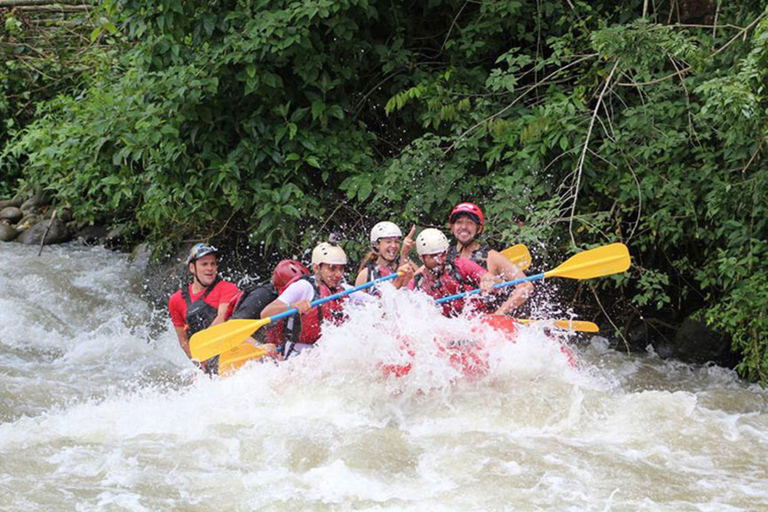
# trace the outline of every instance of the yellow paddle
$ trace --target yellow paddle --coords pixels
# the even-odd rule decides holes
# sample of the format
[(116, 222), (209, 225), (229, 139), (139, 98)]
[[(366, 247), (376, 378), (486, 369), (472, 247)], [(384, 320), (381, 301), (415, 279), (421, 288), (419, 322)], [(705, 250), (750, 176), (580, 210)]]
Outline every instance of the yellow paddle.
[(233, 373), (247, 362), (260, 359), (267, 355), (267, 350), (261, 347), (255, 346), (250, 343), (243, 343), (223, 353), (219, 356), (218, 373), (221, 376), (227, 376)]
[[(262, 320), (236, 319), (224, 322), (213, 326), (194, 334), (190, 340), (190, 351), (193, 359), (203, 361), (215, 356), (221, 354), (245, 341), (252, 333), (264, 324)], [(232, 343), (226, 343), (230, 339), (237, 339)]]
[[(630, 267), (631, 261), (627, 247), (620, 243), (616, 243), (589, 250), (576, 254), (555, 269), (542, 273), (494, 285), (494, 289), (515, 285), (524, 282), (539, 280), (551, 277), (561, 277), (581, 280), (609, 275), (626, 271)], [(480, 293), (480, 288), (441, 298), (435, 302), (438, 304)]]
[(530, 267), (532, 258), (528, 248), (522, 244), (518, 244), (499, 252), (522, 270), (526, 270)]
[[(554, 320), (554, 325), (560, 328), (580, 332), (596, 333), (599, 332), (599, 328), (595, 323), (587, 321), (569, 320)], [(522, 324), (526, 324), (542, 322), (552, 322), (552, 320), (526, 319), (518, 319), (515, 321)]]

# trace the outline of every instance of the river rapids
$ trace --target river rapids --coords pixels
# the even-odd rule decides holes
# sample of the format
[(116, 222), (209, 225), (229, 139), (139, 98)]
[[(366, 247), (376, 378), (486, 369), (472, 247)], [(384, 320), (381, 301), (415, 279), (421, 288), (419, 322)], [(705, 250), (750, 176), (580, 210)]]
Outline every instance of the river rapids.
[[(425, 298), (385, 288), (382, 302), (353, 307), (349, 323), (327, 331), (316, 349), (282, 364), (252, 364), (228, 379), (203, 377), (182, 354), (168, 319), (160, 330), (150, 328), (155, 311), (141, 296), (143, 269), (107, 249), (72, 245), (49, 247), (37, 258), (37, 248), (8, 243), (0, 249), (0, 510), (206, 511), (211, 510), (459, 510), (732, 511), (768, 509), (768, 391), (740, 381), (731, 370), (662, 360), (653, 354), (629, 355), (609, 349), (600, 337), (574, 344), (566, 333), (552, 338), (541, 325), (525, 327), (513, 345), (474, 319), (444, 319)], [(436, 340), (467, 335), (483, 338), (490, 366), (484, 376), (461, 375), (436, 348)], [(413, 369), (403, 378), (386, 377), (381, 365), (401, 363), (408, 356)], [(566, 342), (575, 356), (575, 366), (558, 348)], [(406, 338), (413, 356), (401, 349)]]

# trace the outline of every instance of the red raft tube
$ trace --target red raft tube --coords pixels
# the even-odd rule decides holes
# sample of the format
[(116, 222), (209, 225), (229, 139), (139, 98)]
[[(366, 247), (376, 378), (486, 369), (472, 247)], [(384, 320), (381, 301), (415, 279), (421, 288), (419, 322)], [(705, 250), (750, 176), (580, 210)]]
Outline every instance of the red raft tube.
[[(438, 347), (439, 352), (447, 357), (450, 364), (464, 375), (470, 377), (480, 377), (486, 375), (490, 368), (487, 354), (481, 343), (477, 343), (472, 340), (457, 340)], [(513, 318), (502, 316), (488, 315), (481, 317), (481, 321), (495, 330), (511, 343), (515, 343), (520, 324)], [(400, 364), (383, 364), (382, 368), (386, 376), (403, 377), (409, 374), (412, 368), (412, 362)], [(566, 355), (571, 366), (575, 366), (575, 359), (569, 350), (561, 345), (560, 350)], [(412, 359), (416, 355), (405, 339), (401, 347)]]

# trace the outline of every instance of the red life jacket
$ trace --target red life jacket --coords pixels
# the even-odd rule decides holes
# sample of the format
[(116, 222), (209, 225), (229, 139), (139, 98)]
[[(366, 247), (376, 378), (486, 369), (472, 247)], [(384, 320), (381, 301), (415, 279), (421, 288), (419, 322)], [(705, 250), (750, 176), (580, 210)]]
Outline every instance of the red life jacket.
[[(262, 310), (279, 296), (276, 287), (270, 282), (261, 284), (248, 286), (235, 297), (231, 304), (236, 302), (234, 309), (234, 313), (229, 316), (233, 319), (259, 319)], [(273, 343), (277, 345), (282, 341), (278, 333), (277, 337), (273, 332), (279, 322), (267, 325), (264, 329), (259, 329), (251, 336), (257, 341), (263, 343)]]
[[(423, 274), (416, 275), (414, 279), (414, 289), (423, 291), (427, 294), (436, 299), (468, 291), (474, 288), (472, 284), (465, 281), (456, 267), (453, 260), (451, 259), (445, 263), (442, 274), (436, 278), (429, 279), (425, 278)], [(464, 299), (457, 299), (443, 304), (443, 314), (446, 316), (454, 316), (462, 311), (464, 306)], [(424, 272), (430, 272), (428, 269)]]
[(281, 347), (285, 341), (285, 337), (284, 332), (286, 319), (282, 319), (272, 326), (267, 326), (265, 336), (265, 343), (269, 343), (273, 344), (277, 347)]
[[(478, 309), (486, 313), (491, 313), (500, 307), (509, 297), (513, 291), (515, 287), (505, 287), (495, 291), (493, 295), (484, 299)], [(487, 262), (489, 251), (492, 250), (489, 244), (485, 243), (480, 243), (479, 247), (475, 250), (471, 252), (469, 259), (487, 270), (488, 268), (488, 262)], [(453, 261), (460, 256), (455, 245), (451, 245), (448, 254), (448, 260)]]
[[(273, 324), (269, 324), (266, 334), (266, 338), (265, 342), (273, 344), (280, 348), (284, 346), (287, 341), (296, 341), (297, 336), (300, 331), (300, 324), (295, 330), (296, 315), (295, 315), (282, 319)], [(304, 276), (296, 276), (288, 282), (283, 290), (287, 289), (292, 284)], [(292, 307), (289, 303), (288, 308)], [(294, 335), (294, 330), (297, 334)]]
[(218, 314), (218, 309), (203, 301), (216, 287), (222, 280), (217, 276), (213, 283), (207, 287), (204, 293), (194, 301), (192, 301), (188, 286), (182, 287), (181, 292), (183, 298), (186, 304), (186, 312), (187, 336), (190, 337), (194, 334), (209, 327)]
[(368, 270), (368, 282), (390, 275), (397, 271), (388, 266), (378, 266), (375, 261), (367, 263), (366, 267)]
[[(487, 269), (487, 262), (488, 254), (491, 249), (490, 245), (486, 243), (481, 243), (478, 248), (472, 252), (469, 259)], [(451, 245), (449, 249), (448, 257), (450, 261), (456, 258), (461, 257), (458, 252), (456, 245)]]
[[(461, 273), (454, 263), (455, 259), (449, 258), (446, 263), (442, 274), (435, 279), (427, 279), (421, 274), (416, 275), (414, 279), (414, 289), (423, 291), (435, 299), (439, 299), (444, 297), (461, 293), (475, 289), (479, 287), (479, 283), (474, 283), (467, 280)], [(443, 304), (443, 314), (446, 316), (455, 316), (459, 314), (463, 311), (467, 299), (455, 299)], [(474, 301), (479, 312), (483, 312), (487, 309), (484, 301)]]
[[(347, 297), (342, 297), (312, 308), (304, 314), (299, 316), (295, 315), (282, 319), (267, 334), (267, 342), (280, 345), (286, 342), (297, 342), (307, 344), (313, 344), (320, 338), (323, 321), (329, 321), (337, 325), (344, 321), (343, 303)], [(329, 287), (313, 276), (298, 276), (289, 282), (288, 286), (301, 279), (307, 280), (312, 286), (314, 290), (313, 301), (344, 291), (342, 287), (333, 288)]]

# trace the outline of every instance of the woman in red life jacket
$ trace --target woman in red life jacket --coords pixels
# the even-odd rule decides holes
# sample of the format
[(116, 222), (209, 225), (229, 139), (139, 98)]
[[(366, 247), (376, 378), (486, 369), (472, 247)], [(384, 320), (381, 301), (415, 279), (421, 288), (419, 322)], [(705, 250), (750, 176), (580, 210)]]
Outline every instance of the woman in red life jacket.
[[(193, 282), (174, 293), (169, 300), (169, 311), (181, 347), (190, 359), (189, 339), (195, 333), (226, 320), (230, 302), (232, 302), (240, 290), (233, 284), (218, 278), (218, 267), (217, 248), (201, 243), (193, 246), (186, 261), (188, 271), (193, 277)], [(216, 373), (217, 362), (212, 359), (201, 364), (202, 368), (208, 373)]]
[[(420, 233), (416, 241), (417, 254), (424, 265), (409, 283), (410, 289), (423, 291), (432, 297), (436, 299), (479, 288), (485, 293), (492, 292), (494, 283), (494, 279), (492, 275), (478, 264), (468, 259), (458, 258), (452, 260), (448, 258), (449, 242), (443, 233), (437, 229), (427, 228)], [(457, 299), (443, 304), (443, 315), (448, 316), (454, 316), (461, 313), (465, 305), (465, 299)]]
[[(357, 286), (392, 274), (398, 271), (401, 264), (410, 263), (409, 255), (415, 244), (413, 237), (416, 227), (412, 227), (410, 232), (401, 245), (402, 232), (396, 224), (386, 221), (375, 224), (370, 233), (371, 250), (361, 262), (355, 284)], [(404, 276), (393, 280), (392, 284), (398, 289), (408, 282)], [(375, 286), (367, 289), (368, 293), (376, 294)]]
[[(491, 249), (487, 243), (482, 243), (477, 239), (483, 232), (485, 220), (483, 212), (477, 205), (467, 202), (456, 205), (449, 216), (450, 230), (456, 240), (456, 245), (450, 247), (449, 259), (466, 258), (486, 268), (494, 276), (500, 277), (502, 281), (510, 281), (526, 277), (521, 269), (500, 253)], [(525, 302), (532, 292), (533, 284), (529, 282), (518, 284), (510, 293), (500, 295), (503, 301), (495, 310), (494, 314), (503, 315), (513, 310)]]
[[(289, 283), (302, 276), (308, 276), (310, 273), (306, 266), (295, 260), (286, 259), (279, 262), (273, 271), (271, 282), (244, 290), (238, 297), (231, 319), (260, 319), (262, 310), (277, 298), (287, 287)], [(275, 325), (270, 324), (266, 328), (258, 330), (245, 341), (260, 346), (267, 350), (267, 356), (277, 357), (277, 346), (282, 345), (282, 325), (279, 323)]]

